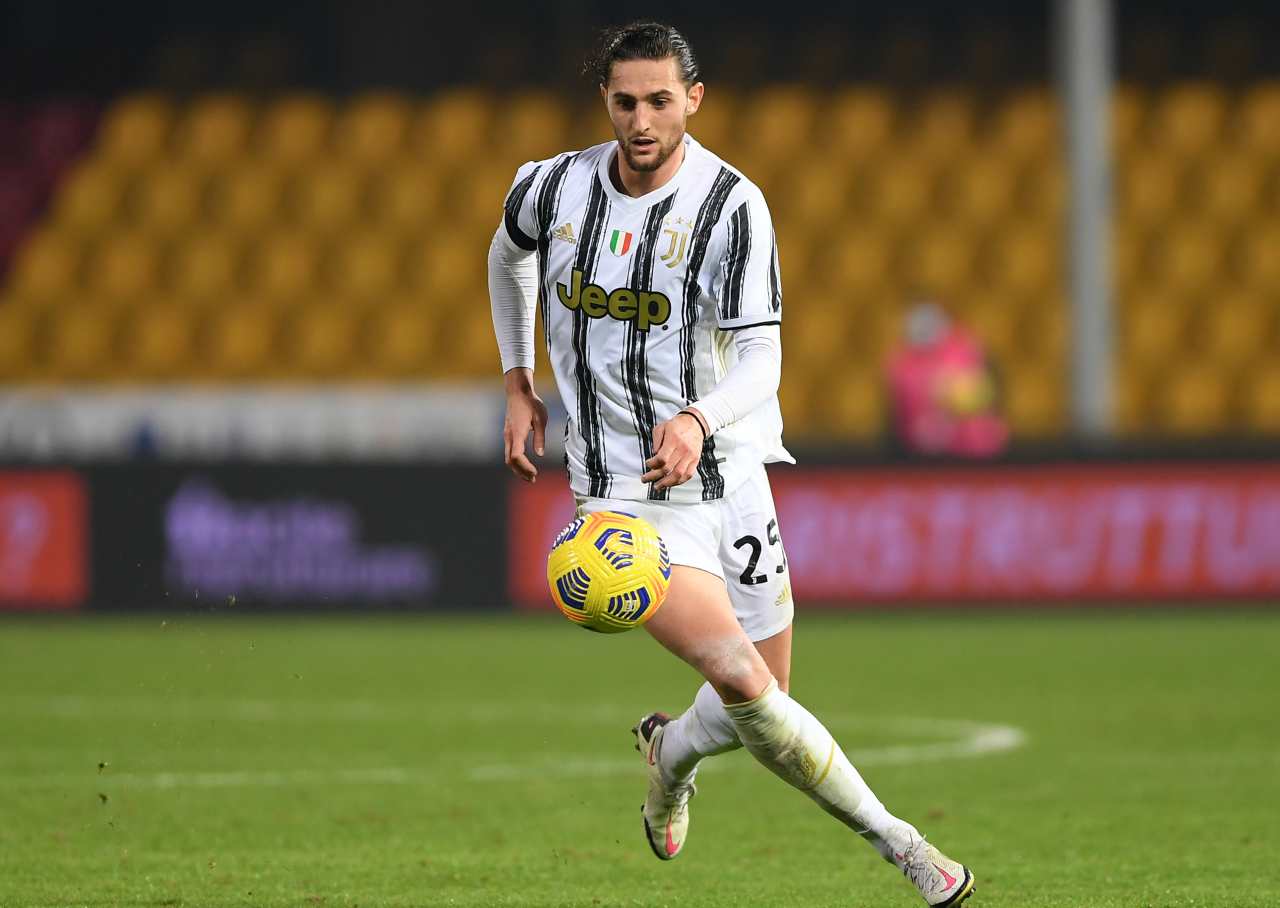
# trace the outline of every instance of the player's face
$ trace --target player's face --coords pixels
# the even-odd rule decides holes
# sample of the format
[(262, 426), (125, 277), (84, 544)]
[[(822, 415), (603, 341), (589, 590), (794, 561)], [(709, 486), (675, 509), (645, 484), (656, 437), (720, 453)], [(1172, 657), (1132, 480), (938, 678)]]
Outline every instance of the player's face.
[(685, 134), (687, 117), (697, 110), (705, 90), (701, 82), (687, 87), (681, 79), (676, 59), (672, 57), (664, 60), (633, 60), (614, 63), (608, 85), (601, 88), (621, 151), (628, 167), (636, 172), (651, 172), (659, 169), (679, 146)]

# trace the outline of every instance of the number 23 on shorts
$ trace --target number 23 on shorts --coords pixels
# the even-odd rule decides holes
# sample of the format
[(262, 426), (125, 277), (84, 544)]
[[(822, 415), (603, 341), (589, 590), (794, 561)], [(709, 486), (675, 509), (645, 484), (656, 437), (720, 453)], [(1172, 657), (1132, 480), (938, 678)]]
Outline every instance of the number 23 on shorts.
[[(744, 585), (754, 585), (766, 583), (769, 579), (768, 574), (756, 572), (764, 549), (764, 544), (756, 535), (745, 535), (733, 542), (734, 549), (749, 549), (749, 556), (745, 567), (738, 579)], [(773, 571), (778, 574), (785, 573), (787, 566), (786, 556), (778, 531), (776, 518), (772, 518), (767, 525), (765, 535), (768, 545), (780, 547), (781, 557)]]

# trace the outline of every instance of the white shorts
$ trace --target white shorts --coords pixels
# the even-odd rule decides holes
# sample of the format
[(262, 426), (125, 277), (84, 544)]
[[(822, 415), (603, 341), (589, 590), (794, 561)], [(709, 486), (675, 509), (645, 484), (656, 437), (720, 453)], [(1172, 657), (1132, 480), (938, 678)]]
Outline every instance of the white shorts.
[(724, 579), (736, 617), (751, 641), (761, 641), (777, 634), (793, 623), (794, 609), (786, 557), (779, 534), (775, 508), (764, 465), (723, 499), (707, 502), (679, 503), (625, 499), (577, 498), (579, 514), (611, 509), (636, 515), (652, 523), (665, 542), (672, 563), (702, 569)]

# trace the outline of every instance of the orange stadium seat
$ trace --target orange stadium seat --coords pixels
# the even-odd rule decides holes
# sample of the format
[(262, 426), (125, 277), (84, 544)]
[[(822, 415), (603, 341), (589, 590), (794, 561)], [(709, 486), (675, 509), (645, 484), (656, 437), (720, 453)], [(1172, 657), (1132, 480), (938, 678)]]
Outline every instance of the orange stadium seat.
[(317, 305), (313, 304), (295, 312), (289, 321), (283, 335), (287, 342), (286, 356), (291, 367), (302, 376), (315, 379), (340, 377), (354, 359), (359, 323), (359, 314), (352, 306), (331, 302), (327, 302)]
[(1144, 141), (1149, 101), (1144, 92), (1132, 86), (1120, 86), (1112, 94), (1109, 123), (1111, 148), (1113, 153), (1122, 157), (1126, 156), (1130, 148)]
[(1158, 285), (1166, 286), (1178, 293), (1199, 293), (1208, 289), (1220, 274), (1224, 260), (1223, 236), (1209, 225), (1187, 221), (1178, 223), (1153, 238), (1148, 254), (1148, 271)]
[(246, 234), (262, 231), (285, 216), (284, 196), (285, 182), (283, 169), (275, 164), (246, 160), (238, 167), (219, 175), (212, 180), (208, 190), (209, 206), (213, 221), (233, 231)]
[(1251, 216), (1264, 192), (1266, 175), (1266, 168), (1263, 160), (1228, 149), (1223, 149), (1204, 161), (1190, 181), (1188, 199), (1193, 209), (1189, 214), (1205, 216), (1218, 226), (1229, 227), (1239, 225)]
[(994, 125), (994, 144), (1003, 158), (1018, 162), (1043, 160), (1060, 153), (1061, 140), (1059, 104), (1046, 90), (1028, 90), (1016, 94), (1000, 106)]
[(157, 235), (167, 235), (184, 228), (199, 216), (203, 197), (202, 179), (196, 171), (181, 164), (165, 163), (148, 169), (137, 181), (133, 206), (136, 226)]
[(251, 302), (243, 302), (210, 310), (202, 348), (205, 355), (205, 365), (215, 379), (228, 380), (260, 377), (270, 373), (277, 330), (276, 315), (271, 309)]
[(114, 227), (114, 221), (120, 214), (125, 185), (125, 180), (115, 165), (101, 158), (86, 160), (77, 166), (67, 181), (59, 186), (54, 207), (54, 218), (60, 227), (86, 234), (93, 234)]
[(775, 85), (755, 94), (749, 118), (745, 113), (738, 118), (740, 149), (745, 160), (754, 160), (771, 169), (780, 161), (806, 144), (815, 118), (815, 103), (812, 88), (792, 85)]
[(904, 238), (903, 247), (902, 277), (908, 285), (928, 295), (948, 299), (960, 294), (969, 286), (974, 260), (974, 251), (969, 231), (957, 224), (930, 224)]
[(156, 243), (144, 234), (127, 232), (105, 237), (89, 263), (88, 286), (108, 300), (129, 303), (136, 301), (157, 287), (159, 275), (159, 256)]
[(1124, 219), (1138, 223), (1154, 223), (1165, 224), (1177, 207), (1182, 185), (1184, 165), (1179, 160), (1163, 154), (1155, 147), (1135, 147), (1130, 154), (1118, 162), (1115, 185), (1117, 211)]
[(365, 348), (371, 361), (389, 378), (406, 378), (428, 375), (432, 372), (433, 328), (433, 310), (422, 301), (409, 298), (398, 298), (373, 310), (366, 327)]
[(1147, 291), (1138, 296), (1121, 301), (1120, 312), (1121, 345), (1126, 361), (1131, 361), (1146, 369), (1174, 358), (1186, 335), (1190, 319), (1189, 306), (1184, 298), (1160, 292)]
[[(442, 175), (437, 171), (414, 159), (403, 159), (392, 164), (381, 174), (377, 175), (370, 189), (371, 216), (377, 222), (395, 231), (417, 231), (433, 225), (442, 207)], [(495, 227), (499, 215), (495, 214)]]
[(24, 379), (30, 370), (32, 350), (35, 338), (36, 324), (36, 313), (30, 308), (20, 305), (15, 298), (0, 298), (0, 380), (9, 381)]
[(356, 219), (364, 199), (364, 177), (356, 168), (335, 158), (298, 172), (293, 175), (291, 191), (292, 199), (292, 220), (297, 227), (304, 230), (331, 233), (346, 227)]
[(81, 245), (75, 237), (60, 232), (55, 228), (45, 227), (28, 236), (17, 250), (8, 280), (8, 286), (16, 295), (39, 300), (49, 300), (66, 295), (77, 283), (81, 267)]
[(945, 90), (926, 95), (907, 125), (904, 138), (908, 146), (924, 159), (947, 162), (955, 155), (962, 154), (973, 143), (976, 125), (975, 101), (968, 92)]
[[(460, 89), (438, 94), (429, 100), (416, 118), (411, 139), (414, 153), (430, 164), (437, 165), (441, 162), (464, 162), (473, 157), (477, 150), (489, 148), (492, 105), (488, 97), (477, 91)], [(515, 164), (510, 171), (514, 176)]]
[(878, 219), (888, 224), (898, 226), (922, 221), (927, 213), (931, 212), (934, 188), (934, 172), (930, 163), (913, 156), (889, 152), (874, 164), (875, 179), (871, 188), (872, 210)]
[[(545, 92), (524, 92), (505, 98), (497, 115), (502, 127), (501, 151), (505, 160), (511, 163), (512, 176), (516, 166), (530, 160), (541, 160), (565, 150), (564, 140), (569, 129), (569, 111), (563, 101)], [(595, 141), (602, 141), (606, 134)]]
[(1255, 221), (1242, 237), (1239, 264), (1240, 272), (1239, 277), (1246, 285), (1259, 291), (1274, 294), (1280, 285), (1280, 254), (1276, 254), (1280, 246), (1280, 216), (1273, 215), (1270, 219)]
[[(820, 280), (831, 295), (842, 302), (853, 301), (882, 290), (890, 279), (893, 251), (887, 232), (854, 227), (839, 231), (840, 240), (816, 254), (814, 266), (821, 276)], [(780, 248), (780, 261), (783, 267), (784, 293), (787, 286), (790, 265)]]
[(1228, 368), (1238, 366), (1243, 363), (1260, 363), (1265, 361), (1269, 350), (1274, 350), (1277, 324), (1276, 306), (1269, 304), (1262, 294), (1229, 293), (1222, 296), (1213, 295), (1205, 299), (1202, 307), (1203, 321), (1199, 334), (1203, 344), (1203, 351), (1209, 360)]
[(1165, 373), (1157, 393), (1157, 410), (1160, 427), (1176, 435), (1199, 435), (1222, 431), (1231, 424), (1230, 387), (1229, 375), (1223, 369), (1202, 363), (1188, 362), (1180, 361)]
[(150, 381), (179, 377), (185, 374), (192, 354), (195, 324), (189, 314), (172, 302), (161, 300), (156, 304), (134, 309), (124, 321), (121, 336), (122, 358), (131, 378)]
[(319, 284), (322, 253), (317, 243), (305, 234), (291, 231), (266, 235), (254, 247), (254, 256), (248, 271), (248, 284), (252, 292), (265, 300), (288, 301), (302, 296)]
[(956, 219), (975, 228), (983, 228), (1006, 216), (1013, 206), (1015, 183), (1010, 178), (1008, 162), (998, 158), (992, 148), (976, 148), (968, 154), (957, 158), (950, 167), (945, 182), (947, 189), (946, 210)]
[[(717, 154), (728, 153), (727, 146), (733, 142), (733, 125), (737, 100), (734, 91), (726, 86), (717, 86), (705, 96), (704, 100), (698, 111), (689, 119), (688, 130), (700, 143)], [(600, 141), (608, 137), (606, 132), (602, 137), (597, 137), (593, 141)], [(601, 119), (606, 116), (602, 109), (600, 113)], [(585, 145), (585, 141), (579, 144)]]
[(1280, 83), (1275, 81), (1262, 84), (1248, 91), (1241, 102), (1239, 110), (1243, 144), (1250, 152), (1264, 159), (1274, 160), (1280, 153)]
[(874, 369), (846, 369), (832, 376), (825, 376), (823, 381), (812, 386), (809, 392), (822, 402), (821, 413), (822, 421), (816, 428), (821, 435), (833, 434), (838, 438), (847, 439), (870, 438), (879, 434), (883, 429), (885, 401), (881, 375)]
[(114, 308), (98, 304), (79, 304), (60, 307), (50, 325), (51, 332), (46, 352), (49, 366), (54, 374), (66, 380), (81, 381), (116, 377), (119, 365), (115, 355), (116, 314)]
[(1218, 87), (1208, 84), (1188, 84), (1166, 92), (1157, 100), (1152, 120), (1152, 142), (1164, 152), (1186, 157), (1195, 157), (1209, 150), (1220, 138), (1226, 117), (1226, 103), (1222, 92)]
[(1003, 384), (1007, 411), (1013, 433), (1025, 436), (1057, 435), (1065, 425), (1065, 389), (1062, 369), (1046, 367), (1042, 362), (1022, 362), (1017, 369), (1006, 369), (1003, 374), (1009, 379)]
[(1245, 393), (1244, 408), (1247, 427), (1255, 431), (1273, 435), (1280, 434), (1280, 365), (1273, 362), (1260, 364), (1258, 369), (1250, 375), (1244, 385)]
[(396, 288), (400, 264), (399, 245), (392, 237), (376, 232), (366, 231), (352, 234), (345, 238), (329, 261), (330, 283), (340, 295), (373, 301), (392, 293)]
[(1015, 297), (1027, 297), (1051, 292), (1058, 286), (1060, 274), (1061, 242), (1060, 233), (1038, 222), (1021, 223), (1010, 221), (1004, 224), (1001, 234), (990, 244), (984, 256), (984, 272), (990, 288)]

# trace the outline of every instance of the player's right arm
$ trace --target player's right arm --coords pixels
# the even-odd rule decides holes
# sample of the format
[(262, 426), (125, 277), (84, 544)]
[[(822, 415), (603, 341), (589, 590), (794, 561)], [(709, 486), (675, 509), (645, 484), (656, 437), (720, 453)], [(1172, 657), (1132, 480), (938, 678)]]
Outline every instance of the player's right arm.
[(502, 364), (506, 396), (506, 417), (504, 427), (504, 461), (516, 475), (530, 483), (536, 480), (537, 470), (526, 453), (526, 446), (532, 433), (534, 453), (543, 455), (547, 409), (537, 394), (533, 384), (535, 311), (537, 300), (536, 220), (534, 216), (532, 187), (541, 168), (531, 161), (519, 169), (504, 206), (503, 222), (496, 231), (489, 250), (488, 267), (491, 312)]

